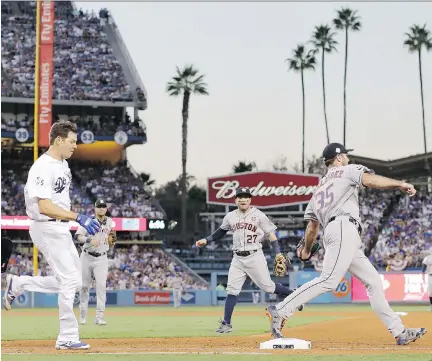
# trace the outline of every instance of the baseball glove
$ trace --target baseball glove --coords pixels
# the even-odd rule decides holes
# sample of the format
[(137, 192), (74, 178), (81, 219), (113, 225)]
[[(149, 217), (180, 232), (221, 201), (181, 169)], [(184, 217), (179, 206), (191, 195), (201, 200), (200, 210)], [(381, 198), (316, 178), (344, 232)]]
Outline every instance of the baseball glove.
[(277, 254), (274, 260), (274, 268), (273, 272), (275, 276), (279, 277), (283, 277), (286, 275), (287, 271), (287, 265), (286, 263), (287, 261), (283, 254)]
[(296, 252), (299, 259), (304, 262), (309, 261), (318, 251), (321, 248), (318, 242), (315, 242), (312, 246), (311, 252), (308, 258), (307, 259), (303, 259), (301, 256), (301, 253), (305, 246), (305, 240), (303, 237), (298, 244), (296, 248)]
[(112, 247), (116, 244), (117, 239), (116, 232), (114, 229), (112, 229), (109, 234), (108, 239), (109, 246)]

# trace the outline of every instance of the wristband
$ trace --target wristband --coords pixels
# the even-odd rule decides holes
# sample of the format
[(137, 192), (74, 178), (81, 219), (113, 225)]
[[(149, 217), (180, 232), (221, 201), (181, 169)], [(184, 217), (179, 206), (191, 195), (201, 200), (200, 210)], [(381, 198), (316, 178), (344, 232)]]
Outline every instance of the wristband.
[(277, 238), (276, 240), (271, 242), (272, 247), (275, 253), (277, 254), (281, 253), (280, 247)]

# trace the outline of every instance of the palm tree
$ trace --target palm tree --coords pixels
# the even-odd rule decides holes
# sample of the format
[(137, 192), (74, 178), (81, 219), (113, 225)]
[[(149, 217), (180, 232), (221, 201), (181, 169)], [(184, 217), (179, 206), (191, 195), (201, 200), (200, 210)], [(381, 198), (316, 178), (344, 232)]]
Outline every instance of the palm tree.
[(302, 126), (302, 170), (304, 173), (305, 167), (305, 94), (304, 75), (304, 71), (310, 69), (315, 70), (316, 59), (315, 58), (316, 51), (314, 49), (310, 50), (307, 50), (304, 45), (298, 45), (293, 51), (293, 57), (286, 59), (289, 65), (289, 69), (287, 70), (292, 70), (296, 72), (300, 72), (301, 77), (302, 95), (302, 109), (303, 113)]
[(311, 41), (314, 45), (316, 50), (321, 52), (322, 78), (323, 102), (324, 117), (326, 129), (326, 134), (327, 144), (331, 143), (330, 142), (329, 131), (327, 115), (326, 106), (325, 76), (325, 54), (328, 53), (329, 54), (336, 50), (336, 46), (338, 43), (334, 38), (335, 34), (328, 25), (319, 25), (321, 26), (316, 26)]
[(417, 25), (413, 25), (410, 29), (410, 32), (405, 34), (407, 38), (404, 42), (404, 45), (408, 47), (409, 51), (414, 53), (417, 52), (418, 56), (419, 68), (420, 86), (421, 98), (422, 114), (423, 126), (424, 148), (424, 152), (427, 153), (426, 128), (425, 117), (424, 98), (423, 89), (422, 66), (422, 61), (421, 57), (423, 48), (427, 51), (432, 50), (432, 40), (431, 33), (427, 28), (426, 30), (426, 25), (421, 26)]
[(348, 8), (342, 8), (337, 11), (337, 17), (333, 21), (334, 26), (335, 24), (336, 29), (345, 31), (345, 56), (344, 79), (344, 90), (343, 94), (344, 100), (344, 108), (343, 141), (344, 145), (346, 145), (346, 132), (347, 122), (346, 99), (346, 93), (347, 71), (348, 47), (348, 36), (349, 30), (355, 31), (359, 31), (361, 28), (360, 18), (357, 14), (357, 11), (354, 11)]
[(170, 96), (176, 97), (182, 95), (183, 95), (182, 113), (182, 165), (181, 194), (181, 232), (184, 237), (186, 233), (187, 207), (187, 196), (188, 196), (186, 180), (187, 174), (186, 168), (187, 162), (187, 142), (188, 128), (189, 108), (190, 98), (192, 94), (204, 95), (208, 95), (207, 85), (204, 81), (204, 75), (200, 75), (198, 70), (192, 65), (187, 65), (182, 69), (177, 68), (177, 73), (167, 85), (166, 90)]
[(257, 169), (256, 164), (255, 162), (248, 163), (245, 161), (239, 161), (238, 164), (233, 165), (233, 172), (236, 174), (246, 172), (250, 172)]

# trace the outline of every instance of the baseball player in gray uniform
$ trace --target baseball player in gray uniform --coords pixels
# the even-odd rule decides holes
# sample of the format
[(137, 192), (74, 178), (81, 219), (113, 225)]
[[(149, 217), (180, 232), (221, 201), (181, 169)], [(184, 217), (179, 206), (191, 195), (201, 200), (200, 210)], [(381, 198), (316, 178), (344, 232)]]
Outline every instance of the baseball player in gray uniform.
[(430, 311), (432, 311), (432, 254), (430, 254), (424, 258), (423, 263), (422, 261), (423, 267), (422, 272), (427, 274), (428, 276), (428, 292), (430, 303)]
[[(281, 253), (277, 238), (274, 232), (277, 228), (268, 218), (264, 213), (251, 205), (251, 201), (252, 197), (250, 189), (246, 187), (241, 187), (236, 190), (236, 196), (235, 201), (238, 207), (238, 209), (228, 213), (224, 218), (220, 227), (213, 233), (209, 236), (196, 242), (196, 247), (202, 247), (210, 241), (214, 241), (220, 239), (229, 231), (233, 231), (233, 249), (234, 255), (229, 269), (227, 285), (227, 298), (226, 298), (224, 319), (220, 321), (220, 325), (216, 332), (219, 333), (228, 333), (232, 332), (231, 317), (239, 295), (247, 276), (261, 289), (266, 292), (280, 294), (285, 296), (294, 292), (281, 284), (273, 282), (270, 276), (266, 259), (262, 250), (262, 242), (264, 237), (268, 235), (273, 249), (276, 253), (276, 257), (282, 257), (284, 262), (286, 261)], [(301, 310), (304, 307), (300, 303), (297, 307)]]
[(367, 289), (371, 305), (378, 316), (395, 338), (398, 345), (405, 345), (418, 339), (426, 333), (426, 328), (406, 328), (399, 317), (390, 307), (385, 297), (381, 280), (378, 273), (361, 249), (361, 229), (358, 194), (359, 188), (363, 186), (378, 189), (399, 189), (410, 196), (414, 196), (416, 192), (414, 186), (408, 183), (376, 175), (365, 166), (353, 164), (349, 165), (349, 159), (347, 153), (353, 149), (346, 149), (341, 143), (331, 143), (323, 150), (323, 157), (328, 170), (327, 174), (322, 178), (306, 209), (304, 217), (308, 222), (304, 239), (304, 247), (296, 250), (301, 260), (309, 259), (314, 244), (321, 224), (324, 231), (323, 244), (325, 251), (322, 271), (320, 276), (303, 285), (277, 305), (267, 307), (270, 320), (273, 337), (282, 339), (281, 326), (284, 320), (293, 315), (297, 307), (322, 294), (335, 289), (342, 278), (348, 271), (360, 280)]
[(107, 325), (104, 317), (106, 298), (106, 283), (108, 275), (108, 261), (107, 254), (110, 246), (108, 240), (113, 228), (113, 222), (111, 218), (106, 216), (107, 208), (106, 202), (102, 199), (98, 199), (95, 203), (95, 214), (97, 219), (101, 225), (99, 232), (92, 237), (83, 226), (79, 227), (75, 235), (75, 239), (84, 243), (80, 257), (82, 268), (82, 287), (80, 293), (80, 302), (79, 306), (80, 312), (80, 323), (85, 325), (87, 317), (90, 287), (93, 273), (96, 283), (96, 292), (97, 298), (96, 313), (96, 317), (95, 321), (96, 325)]
[(175, 308), (179, 308), (181, 304), (182, 295), (184, 287), (183, 279), (182, 278), (179, 272), (179, 270), (177, 266), (175, 268), (176, 275), (171, 279), (170, 285), (172, 289), (173, 293), (173, 297), (174, 305)]

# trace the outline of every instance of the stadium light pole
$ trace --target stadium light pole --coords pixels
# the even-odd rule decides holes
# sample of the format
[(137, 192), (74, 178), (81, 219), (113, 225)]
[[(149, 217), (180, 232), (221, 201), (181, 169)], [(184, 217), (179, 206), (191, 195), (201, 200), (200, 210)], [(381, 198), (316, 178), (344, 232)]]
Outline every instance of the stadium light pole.
[[(40, 54), (40, 26), (41, 18), (40, 20), (41, 10), (41, 1), (36, 1), (36, 38), (35, 61), (35, 81), (34, 104), (34, 134), (33, 149), (34, 163), (38, 159), (39, 133), (39, 102), (40, 80), (40, 68), (39, 64)], [(37, 275), (38, 267), (38, 251), (37, 247), (33, 244), (33, 273), (35, 277)]]

